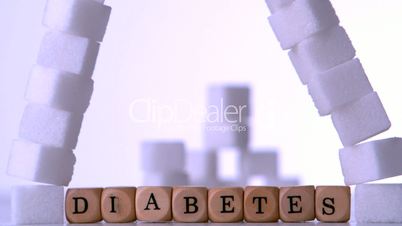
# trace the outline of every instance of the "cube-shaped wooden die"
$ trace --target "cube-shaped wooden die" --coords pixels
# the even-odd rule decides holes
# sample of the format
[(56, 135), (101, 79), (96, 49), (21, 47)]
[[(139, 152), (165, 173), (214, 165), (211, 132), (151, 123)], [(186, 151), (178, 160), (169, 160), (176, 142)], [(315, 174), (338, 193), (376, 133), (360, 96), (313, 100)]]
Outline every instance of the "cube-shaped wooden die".
[(206, 187), (174, 187), (173, 190), (172, 206), (173, 212), (173, 219), (177, 222), (189, 222), (187, 223), (196, 222), (208, 222), (208, 215), (207, 204), (208, 200), (207, 195), (208, 197), (208, 191)]
[(135, 199), (136, 187), (111, 187), (109, 188), (104, 188), (101, 198), (101, 210), (102, 216), (105, 222), (112, 223), (126, 223), (131, 222), (136, 220), (135, 207)]
[(172, 187), (167, 187), (146, 186), (137, 188), (135, 203), (136, 209), (136, 213), (137, 219), (141, 221), (152, 222), (164, 222), (172, 220), (172, 207), (171, 203), (172, 195)]
[(255, 186), (250, 186), (245, 188), (244, 195), (244, 217), (247, 222), (277, 222), (279, 218), (279, 188), (275, 187)]
[(315, 203), (315, 211), (317, 220), (324, 222), (345, 222), (349, 221), (350, 217), (351, 194), (350, 187), (346, 186), (316, 186)]
[(71, 223), (93, 223), (98, 222), (102, 220), (101, 209), (101, 198), (102, 188), (72, 188), (67, 191), (66, 195), (65, 206), (65, 210), (67, 221)]
[(243, 189), (238, 187), (229, 187), (225, 188), (213, 188), (209, 189), (208, 194), (208, 216), (211, 221), (214, 222), (220, 223), (239, 222), (243, 220)]
[(284, 222), (297, 222), (310, 221), (315, 219), (315, 201), (314, 203), (315, 195), (315, 190), (314, 186), (298, 186), (296, 187), (284, 187), (280, 188), (279, 202), (280, 208), (280, 219)]

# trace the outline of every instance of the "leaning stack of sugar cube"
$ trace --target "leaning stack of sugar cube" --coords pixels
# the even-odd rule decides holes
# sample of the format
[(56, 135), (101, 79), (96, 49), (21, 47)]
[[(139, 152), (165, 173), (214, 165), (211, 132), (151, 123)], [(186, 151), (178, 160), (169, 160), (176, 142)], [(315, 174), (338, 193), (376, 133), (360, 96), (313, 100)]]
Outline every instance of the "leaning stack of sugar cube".
[[(290, 50), (288, 55), (303, 84), (307, 85), (310, 94), (318, 111), (321, 116), (330, 115), (344, 148), (340, 149), (340, 159), (343, 173), (346, 184), (359, 184), (395, 176), (402, 174), (402, 138), (392, 138), (359, 144), (367, 139), (385, 131), (390, 128), (391, 124), (378, 95), (373, 89), (358, 58), (355, 58), (355, 50), (346, 32), (339, 24), (339, 20), (329, 0), (265, 0), (272, 14), (268, 19), (273, 30), (283, 50)], [(383, 215), (371, 214), (379, 209), (372, 206), (386, 206), (377, 199), (370, 199), (373, 197), (360, 198), (362, 194), (391, 192), (386, 194), (396, 197), (402, 195), (402, 186), (398, 185), (377, 185), (358, 185), (356, 192), (357, 198), (356, 202), (357, 220), (366, 221), (373, 221), (402, 222), (401, 218), (386, 218), (393, 213)], [(372, 210), (366, 212), (359, 210), (362, 206)], [(389, 211), (402, 211), (401, 207)]]

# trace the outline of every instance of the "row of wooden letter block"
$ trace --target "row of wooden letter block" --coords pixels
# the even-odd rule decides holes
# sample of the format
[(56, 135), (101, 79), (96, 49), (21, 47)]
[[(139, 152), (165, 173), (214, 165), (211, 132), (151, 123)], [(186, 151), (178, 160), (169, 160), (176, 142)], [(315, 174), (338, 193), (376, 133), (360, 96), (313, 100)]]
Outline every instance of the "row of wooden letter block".
[(91, 188), (71, 188), (67, 191), (65, 203), (66, 218), (71, 223), (94, 223), (103, 220), (110, 223), (123, 223), (132, 222), (136, 220), (148, 222), (164, 222), (173, 220), (177, 222), (209, 222), (240, 222), (244, 220), (248, 222), (275, 222), (279, 220), (286, 222), (297, 222), (310, 221), (316, 219), (323, 222), (347, 222), (350, 217), (350, 188), (346, 186), (318, 186), (276, 187), (255, 186), (246, 188), (234, 187), (219, 188), (193, 187), (137, 187)]

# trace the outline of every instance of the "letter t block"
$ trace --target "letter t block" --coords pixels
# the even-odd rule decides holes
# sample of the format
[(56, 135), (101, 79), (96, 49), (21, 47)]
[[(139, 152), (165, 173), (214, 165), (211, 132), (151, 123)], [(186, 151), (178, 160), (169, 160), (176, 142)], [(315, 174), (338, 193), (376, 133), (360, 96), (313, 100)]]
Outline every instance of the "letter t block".
[(173, 218), (176, 222), (197, 223), (208, 222), (207, 199), (208, 191), (206, 187), (174, 187), (173, 190), (172, 207), (173, 205)]
[(73, 189), (68, 189), (66, 194), (65, 207), (66, 217), (68, 222), (73, 223), (94, 223), (98, 222), (102, 220), (101, 209), (101, 198), (102, 188), (75, 188)]
[(279, 200), (280, 210), (280, 219), (284, 222), (299, 222), (310, 221), (315, 219), (315, 201), (314, 203), (315, 195), (315, 190), (314, 186), (298, 186), (296, 187), (284, 187), (280, 188)]

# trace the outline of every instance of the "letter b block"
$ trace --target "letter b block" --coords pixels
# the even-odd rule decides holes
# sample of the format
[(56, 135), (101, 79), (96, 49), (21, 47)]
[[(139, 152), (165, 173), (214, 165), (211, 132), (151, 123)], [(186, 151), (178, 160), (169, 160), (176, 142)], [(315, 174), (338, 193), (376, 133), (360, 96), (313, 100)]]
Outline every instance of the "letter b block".
[(101, 199), (102, 188), (77, 188), (73, 189), (68, 189), (66, 196), (65, 207), (66, 217), (69, 223), (94, 223), (98, 222), (102, 220), (101, 209), (101, 203), (100, 199)]
[(208, 213), (209, 219), (213, 222), (222, 223), (239, 222), (243, 220), (243, 188), (231, 187), (233, 188), (213, 188), (209, 189), (208, 194)]
[(310, 221), (315, 219), (315, 205), (314, 201), (315, 197), (315, 191), (314, 186), (299, 186), (297, 187), (286, 187), (280, 188), (279, 202), (280, 208), (280, 219), (284, 222), (297, 222)]
[(101, 202), (101, 208), (102, 216), (105, 222), (112, 223), (126, 223), (130, 222), (135, 221), (136, 217), (135, 212), (135, 198), (136, 188), (132, 187), (117, 187), (113, 188), (105, 188), (102, 193)]
[(197, 223), (204, 222), (208, 222), (207, 200), (208, 190), (204, 187), (175, 187), (173, 190), (172, 207), (173, 205), (173, 219), (177, 222)]
[(317, 186), (316, 191), (315, 199), (316, 211), (316, 217), (319, 221), (324, 222), (345, 222), (349, 221), (350, 217), (350, 187), (346, 186)]
[(137, 219), (141, 221), (152, 222), (164, 222), (172, 220), (172, 207), (171, 203), (172, 195), (172, 187), (152, 187), (148, 186), (146, 187), (140, 187), (137, 189), (135, 202)]

